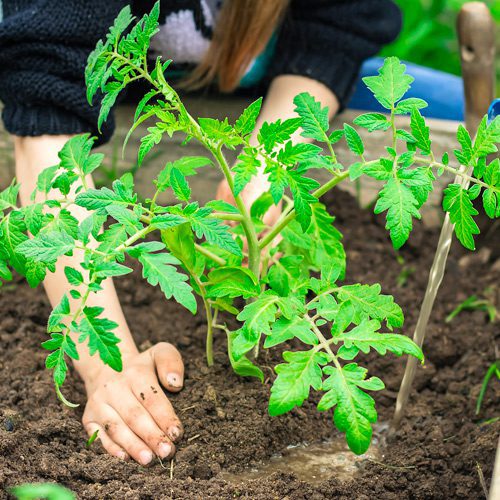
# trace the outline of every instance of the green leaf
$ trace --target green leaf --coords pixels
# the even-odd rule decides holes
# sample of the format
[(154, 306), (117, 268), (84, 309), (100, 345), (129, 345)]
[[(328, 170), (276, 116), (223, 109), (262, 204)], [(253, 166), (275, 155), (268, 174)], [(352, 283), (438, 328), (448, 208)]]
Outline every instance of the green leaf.
[(237, 266), (227, 266), (212, 270), (208, 275), (207, 296), (211, 298), (227, 297), (229, 298), (242, 297), (245, 299), (259, 295), (260, 289), (256, 278), (248, 268)]
[(117, 345), (121, 340), (111, 331), (118, 327), (118, 324), (108, 319), (99, 317), (104, 309), (100, 307), (84, 307), (83, 312), (84, 316), (77, 327), (80, 334), (79, 341), (81, 343), (88, 339), (88, 344), (89, 352), (92, 357), (98, 351), (101, 360), (116, 371), (122, 371), (122, 359), (120, 351)]
[(107, 43), (112, 45), (116, 45), (119, 39), (130, 24), (134, 18), (131, 13), (131, 8), (127, 5), (121, 10), (116, 18), (115, 18), (113, 26), (110, 27), (109, 32), (107, 36)]
[(376, 377), (366, 379), (367, 370), (354, 363), (346, 365), (340, 370), (331, 366), (323, 368), (324, 373), (330, 375), (323, 384), (323, 389), (327, 391), (318, 404), (318, 410), (326, 410), (336, 405), (334, 413), (334, 422), (339, 431), (345, 432), (348, 445), (353, 452), (360, 455), (366, 452), (370, 445), (372, 434), (371, 424), (377, 422), (377, 416), (374, 399), (361, 389), (372, 390), (380, 390), (384, 388), (382, 381)]
[(246, 136), (252, 133), (256, 125), (256, 122), (259, 115), (262, 104), (262, 97), (261, 97), (248, 106), (243, 112), (240, 117), (236, 120), (235, 124), (235, 128), (236, 132), (243, 136)]
[(119, 276), (125, 275), (131, 273), (132, 269), (126, 266), (120, 264), (116, 262), (102, 262), (95, 267), (95, 273), (98, 278), (103, 278)]
[(59, 164), (51, 167), (46, 168), (38, 175), (36, 187), (38, 191), (44, 193), (48, 193), (52, 187), (53, 180), (56, 176), (56, 174), (60, 168)]
[(443, 205), (443, 209), (449, 213), (451, 222), (455, 225), (454, 230), (457, 237), (463, 246), (471, 250), (475, 249), (474, 235), (479, 234), (479, 229), (473, 218), (478, 213), (468, 195), (468, 191), (464, 189), (458, 184), (451, 184), (444, 190)]
[(384, 114), (378, 113), (367, 113), (356, 117), (353, 121), (353, 123), (361, 127), (366, 128), (370, 132), (377, 130), (387, 130), (391, 126), (390, 122)]
[(24, 232), (26, 228), (21, 211), (14, 210), (8, 213), (0, 223), (0, 253), (7, 255), (9, 264), (19, 273), (23, 275), (26, 273), (26, 258), (18, 249), (19, 245), (28, 240), (28, 236)]
[(64, 232), (60, 232), (52, 231), (53, 232), (40, 233), (35, 237), (25, 241), (18, 246), (17, 246), (16, 250), (27, 258), (31, 258), (38, 262), (53, 262), (59, 257), (73, 250), (75, 244), (74, 239)]
[(178, 168), (172, 167), (170, 174), (170, 181), (172, 189), (176, 197), (181, 201), (189, 201), (191, 195), (191, 191), (185, 177)]
[(63, 294), (62, 298), (60, 302), (52, 311), (49, 317), (47, 329), (48, 333), (56, 332), (60, 332), (65, 326), (63, 319), (69, 315), (70, 311), (70, 307), (69, 300), (66, 294)]
[(69, 139), (58, 154), (60, 161), (60, 167), (68, 171), (76, 170), (83, 173), (83, 166), (89, 155), (95, 139), (90, 137), (90, 134), (80, 134), (82, 135), (77, 135)]
[(205, 213), (201, 209), (190, 217), (190, 223), (197, 237), (200, 238), (205, 237), (210, 244), (219, 246), (221, 248), (237, 256), (241, 256), (242, 254), (241, 249), (234, 239), (227, 226), (219, 220), (205, 216)]
[(428, 107), (428, 103), (424, 100), (419, 98), (408, 98), (398, 102), (395, 110), (395, 114), (406, 114), (411, 113), (414, 108), (418, 109), (422, 109)]
[(264, 375), (261, 369), (252, 363), (246, 356), (242, 356), (236, 359), (233, 353), (233, 345), (235, 337), (238, 334), (235, 332), (228, 332), (227, 336), (228, 340), (228, 353), (232, 368), (238, 375), (243, 376), (249, 376), (258, 378), (263, 384), (264, 380)]
[(305, 161), (305, 160), (317, 157), (322, 150), (319, 146), (307, 143), (300, 143), (294, 144), (289, 140), (285, 145), (283, 149), (280, 150), (277, 157), (280, 162), (286, 165), (292, 166), (299, 162)]
[(314, 390), (320, 390), (322, 386), (322, 370), (320, 365), (324, 365), (328, 359), (325, 353), (317, 352), (313, 349), (309, 351), (283, 352), (283, 358), (287, 362), (276, 366), (275, 370), (278, 375), (271, 389), (271, 394), (269, 402), (269, 411), (270, 415), (275, 416), (283, 414), (297, 406), (301, 406), (309, 396), (311, 386)]
[(290, 320), (283, 317), (279, 318), (272, 326), (271, 334), (266, 337), (264, 345), (265, 348), (269, 348), (295, 338), (297, 338), (303, 342), (310, 345), (318, 345), (318, 339), (311, 330), (311, 324), (305, 319), (297, 316)]
[(347, 144), (350, 150), (355, 154), (360, 156), (364, 154), (364, 147), (363, 142), (357, 131), (351, 126), (347, 124), (344, 124), (344, 133)]
[(181, 262), (171, 254), (165, 252), (159, 253), (151, 253), (140, 251), (138, 255), (135, 254), (133, 249), (138, 247), (133, 247), (128, 250), (129, 255), (136, 256), (143, 266), (143, 277), (153, 286), (159, 285), (166, 298), (169, 299), (172, 297), (195, 315), (197, 307), (192, 288), (187, 282), (188, 279), (186, 275), (178, 272), (175, 266), (180, 265)]
[(421, 149), (424, 154), (429, 154), (431, 150), (431, 143), (429, 131), (429, 127), (426, 126), (425, 121), (417, 108), (413, 108), (411, 112), (411, 116), (410, 125), (413, 137), (415, 137), (416, 141), (416, 146)]
[(393, 353), (398, 356), (405, 354), (411, 355), (423, 362), (423, 354), (420, 348), (409, 338), (403, 335), (384, 333), (379, 333), (380, 326), (380, 322), (376, 320), (363, 320), (359, 325), (348, 331), (335, 335), (334, 339), (343, 342), (343, 344), (338, 351), (338, 356), (344, 359), (350, 360), (354, 358), (360, 351), (366, 354), (373, 348), (381, 355), (385, 355), (388, 351)]
[(238, 161), (232, 170), (235, 172), (234, 183), (234, 191), (235, 195), (239, 195), (249, 182), (250, 182), (251, 178), (257, 174), (258, 170), (261, 165), (259, 159), (257, 158), (255, 148), (245, 147), (238, 157)]
[(64, 271), (65, 275), (69, 283), (70, 284), (74, 286), (78, 286), (82, 284), (84, 280), (82, 273), (76, 269), (72, 268), (73, 267), (65, 266)]
[(477, 159), (499, 151), (498, 150), (497, 144), (500, 143), (500, 116), (497, 116), (488, 126), (487, 117), (485, 115), (479, 125), (474, 143), (473, 150), (474, 157)]
[(55, 483), (35, 483), (33, 484), (24, 484), (11, 488), (10, 492), (17, 497), (17, 500), (34, 500), (42, 498), (49, 500), (75, 500), (76, 496), (73, 492)]
[(259, 132), (258, 137), (259, 143), (263, 145), (267, 153), (269, 153), (273, 150), (275, 146), (283, 143), (288, 140), (291, 136), (300, 126), (302, 122), (302, 118), (293, 118), (282, 121), (281, 119), (271, 123), (264, 122)]
[(138, 166), (142, 166), (141, 165), (145, 157), (151, 150), (154, 146), (160, 143), (164, 130), (155, 125), (154, 127), (150, 127), (146, 130), (150, 133), (149, 134), (141, 138), (141, 143), (138, 150)]
[(385, 158), (382, 158), (378, 161), (372, 162), (365, 164), (362, 168), (362, 173), (363, 173), (377, 180), (390, 180), (393, 176), (393, 161), (389, 160)]
[(198, 121), (203, 132), (212, 140), (223, 144), (230, 149), (234, 149), (234, 147), (242, 142), (242, 140), (237, 134), (226, 118), (222, 121), (211, 118), (199, 118)]
[(324, 142), (326, 141), (326, 133), (329, 127), (328, 112), (328, 107), (321, 107), (321, 103), (315, 100), (315, 99), (311, 94), (304, 92), (296, 96), (293, 101), (296, 106), (294, 110), (302, 119), (301, 125), (303, 132), (300, 134), (304, 137), (313, 139)]
[(292, 170), (288, 171), (289, 183), (293, 197), (296, 214), (296, 218), (301, 225), (302, 228), (305, 232), (309, 226), (311, 221), (312, 211), (311, 205), (317, 203), (317, 198), (309, 192), (316, 189), (320, 186), (316, 180), (302, 176), (301, 172)]
[(351, 309), (352, 313), (352, 321), (356, 324), (360, 324), (363, 320), (371, 318), (381, 321), (386, 321), (387, 325), (391, 330), (394, 327), (402, 327), (404, 320), (403, 312), (400, 307), (394, 302), (394, 298), (390, 295), (384, 295), (380, 294), (381, 288), (379, 284), (369, 285), (354, 284), (341, 287), (338, 292), (338, 298), (342, 302), (341, 307)]
[(407, 67), (396, 57), (389, 57), (384, 60), (384, 64), (379, 70), (379, 76), (364, 77), (362, 80), (373, 93), (378, 102), (385, 108), (390, 110), (404, 95), (409, 89), (414, 78), (405, 73)]
[(380, 192), (374, 211), (377, 214), (387, 211), (386, 220), (386, 227), (390, 232), (390, 236), (395, 249), (399, 249), (407, 240), (412, 229), (412, 217), (420, 220), (421, 216), (418, 210), (419, 203), (411, 189), (403, 184), (399, 179), (390, 179)]
[(106, 187), (99, 189), (89, 189), (76, 195), (75, 203), (79, 206), (86, 208), (89, 210), (96, 210), (107, 207), (107, 206), (118, 203), (129, 204), (122, 200), (118, 194)]
[(500, 207), (500, 199), (498, 194), (491, 189), (485, 189), (483, 192), (483, 205), (485, 212), (489, 217), (493, 219), (493, 218), (498, 217), (498, 211)]
[(171, 214), (167, 213), (162, 215), (153, 217), (151, 223), (156, 227), (163, 230), (178, 226), (182, 224), (187, 222), (187, 219), (179, 215), (175, 214)]
[(271, 291), (266, 291), (254, 301), (247, 304), (237, 317), (239, 321), (245, 322), (245, 326), (249, 331), (260, 335), (262, 333), (271, 334), (270, 324), (274, 322), (278, 309), (278, 305), (280, 301), (280, 297), (275, 294)]

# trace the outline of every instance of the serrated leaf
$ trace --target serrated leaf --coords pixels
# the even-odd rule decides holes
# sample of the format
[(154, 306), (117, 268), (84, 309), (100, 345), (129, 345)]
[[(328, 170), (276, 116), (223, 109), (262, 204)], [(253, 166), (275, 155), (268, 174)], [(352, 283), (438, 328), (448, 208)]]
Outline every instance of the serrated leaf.
[(317, 199), (311, 192), (319, 187), (319, 183), (315, 180), (304, 176), (298, 171), (290, 170), (288, 174), (290, 189), (292, 193), (293, 197), (296, 214), (296, 218), (301, 225), (301, 226), (305, 232), (309, 226), (311, 221), (312, 211), (311, 205), (317, 203)]
[(386, 321), (387, 325), (391, 330), (394, 327), (402, 327), (404, 320), (403, 312), (400, 307), (394, 302), (394, 298), (390, 295), (382, 295), (380, 284), (368, 285), (355, 284), (342, 286), (338, 292), (338, 299), (342, 302), (341, 308), (352, 308), (352, 321), (356, 324), (360, 324), (363, 320), (372, 318), (381, 321)]
[(375, 350), (381, 355), (391, 352), (398, 356), (405, 354), (411, 355), (423, 362), (423, 355), (421, 349), (409, 338), (403, 335), (384, 333), (377, 332), (381, 326), (379, 321), (375, 320), (363, 320), (359, 325), (348, 331), (335, 335), (334, 339), (344, 343), (338, 351), (338, 356), (343, 359), (350, 360), (354, 358), (360, 351), (367, 354), (371, 348)]
[(322, 150), (319, 146), (307, 143), (300, 143), (294, 144), (290, 141), (288, 141), (283, 148), (278, 153), (278, 161), (286, 165), (292, 166), (299, 162), (302, 162), (308, 159), (317, 157)]
[(500, 143), (500, 116), (498, 116), (488, 125), (487, 116), (484, 116), (479, 125), (473, 147), (473, 156), (477, 159), (488, 155), (498, 151), (498, 143)]
[(301, 406), (305, 400), (309, 397), (311, 387), (316, 390), (320, 390), (322, 385), (322, 372), (321, 365), (324, 365), (328, 359), (325, 353), (317, 352), (313, 349), (309, 351), (283, 352), (283, 358), (287, 362), (276, 366), (275, 370), (278, 375), (271, 389), (271, 394), (269, 402), (269, 411), (270, 415), (275, 416), (283, 414), (297, 406)]
[(16, 247), (16, 251), (22, 254), (26, 258), (30, 258), (38, 262), (42, 262), (46, 263), (55, 261), (59, 257), (73, 250), (75, 244), (74, 239), (64, 232), (50, 231), (52, 232), (40, 233), (35, 237), (25, 241)]
[(474, 235), (479, 234), (479, 229), (473, 218), (478, 213), (468, 195), (467, 190), (463, 189), (459, 184), (451, 184), (444, 190), (443, 205), (443, 209), (449, 213), (450, 221), (455, 225), (454, 230), (457, 237), (463, 246), (471, 250), (475, 249)]
[(44, 193), (48, 193), (52, 187), (52, 183), (56, 176), (56, 174), (60, 168), (59, 165), (57, 165), (50, 167), (46, 168), (38, 175), (37, 182), (36, 186), (38, 191)]
[(215, 269), (210, 272), (208, 276), (207, 291), (207, 296), (211, 298), (219, 298), (224, 297), (233, 298), (242, 296), (245, 299), (259, 295), (260, 289), (256, 278), (248, 268), (237, 266), (228, 266)]
[(249, 105), (243, 112), (240, 117), (236, 120), (235, 125), (235, 130), (243, 136), (249, 135), (255, 128), (257, 119), (259, 115), (262, 104), (262, 97), (261, 97)]
[(177, 302), (185, 307), (194, 314), (197, 308), (196, 301), (193, 295), (193, 291), (191, 287), (187, 282), (188, 279), (186, 275), (178, 272), (175, 266), (180, 265), (180, 261), (172, 255), (166, 252), (156, 253), (141, 252), (137, 257), (143, 266), (143, 277), (153, 286), (159, 285), (164, 294), (167, 299), (174, 297)]
[(328, 112), (328, 107), (321, 107), (321, 103), (315, 100), (313, 96), (307, 92), (303, 92), (295, 97), (293, 101), (296, 106), (294, 110), (302, 119), (301, 128), (302, 126), (302, 136), (324, 142), (326, 141), (326, 133), (329, 127)]
[(323, 389), (327, 391), (318, 405), (318, 409), (325, 410), (335, 406), (334, 415), (334, 423), (341, 432), (345, 432), (348, 445), (353, 452), (360, 455), (366, 452), (371, 442), (372, 432), (371, 424), (377, 422), (377, 416), (374, 399), (361, 389), (374, 390), (380, 390), (384, 388), (382, 381), (375, 377), (366, 380), (366, 370), (354, 363), (345, 365), (341, 371), (329, 365), (322, 370), (329, 376), (323, 384)]
[(82, 273), (76, 269), (72, 268), (73, 267), (66, 266), (64, 269), (65, 276), (69, 283), (70, 284), (74, 286), (78, 286), (82, 284), (84, 280)]
[(419, 204), (411, 189), (405, 185), (400, 180), (392, 178), (388, 181), (380, 192), (374, 211), (377, 214), (387, 211), (386, 218), (386, 229), (390, 230), (390, 235), (394, 248), (398, 249), (407, 241), (413, 225), (412, 218), (420, 219), (421, 216), (418, 210)]
[(353, 121), (353, 123), (361, 127), (366, 128), (370, 132), (377, 130), (387, 130), (391, 126), (390, 122), (384, 114), (378, 113), (367, 113), (356, 117)]
[(254, 332), (259, 335), (262, 333), (271, 334), (270, 325), (273, 321), (274, 322), (280, 300), (278, 296), (270, 291), (265, 292), (253, 302), (247, 304), (237, 317), (239, 321), (245, 322), (245, 326), (249, 332)]
[(191, 190), (184, 176), (178, 168), (172, 167), (170, 174), (170, 183), (175, 196), (181, 201), (189, 201), (191, 194)]
[(350, 150), (355, 154), (360, 156), (364, 154), (364, 147), (363, 142), (360, 136), (356, 130), (351, 126), (347, 124), (344, 124), (344, 133), (347, 144)]
[(498, 194), (491, 189), (485, 189), (483, 192), (483, 206), (486, 214), (492, 219), (499, 216), (498, 212), (500, 205), (500, 200)]
[(205, 237), (210, 244), (219, 246), (221, 248), (237, 256), (241, 256), (242, 254), (241, 249), (234, 239), (227, 226), (217, 219), (207, 217), (199, 214), (200, 212), (190, 217), (190, 223), (197, 237), (200, 238)]
[(50, 315), (48, 321), (47, 329), (48, 333), (56, 332), (60, 332), (65, 326), (64, 321), (63, 323), (64, 318), (68, 316), (70, 312), (70, 307), (69, 300), (66, 294), (63, 294), (61, 300), (57, 306), (55, 306)]
[(264, 345), (265, 348), (269, 348), (290, 340), (296, 338), (309, 345), (318, 345), (318, 339), (311, 330), (311, 324), (305, 319), (300, 317), (296, 317), (290, 320), (282, 317), (277, 320), (272, 326), (271, 334), (266, 337)]
[(267, 153), (269, 153), (273, 150), (275, 146), (283, 143), (288, 140), (291, 136), (300, 126), (302, 122), (302, 118), (292, 118), (283, 121), (279, 119), (272, 123), (264, 122), (259, 132), (258, 137), (259, 143), (263, 145)]
[(373, 93), (378, 102), (385, 108), (390, 110), (404, 95), (409, 89), (414, 78), (405, 73), (407, 67), (396, 57), (389, 57), (384, 60), (384, 64), (379, 70), (379, 76), (364, 77), (362, 80)]
[(245, 147), (238, 157), (238, 161), (232, 170), (235, 172), (234, 183), (234, 194), (236, 195), (240, 194), (253, 177), (257, 174), (261, 165), (259, 160), (256, 156), (256, 151), (252, 148)]
[(154, 146), (160, 143), (164, 130), (163, 130), (157, 126), (154, 127), (150, 127), (146, 130), (148, 130), (149, 134), (141, 138), (141, 143), (138, 150), (138, 166), (142, 166), (141, 165), (145, 157), (151, 150)]
[(418, 109), (422, 109), (428, 107), (428, 103), (424, 100), (419, 98), (408, 98), (403, 100), (399, 101), (395, 109), (395, 114), (404, 114), (411, 113), (414, 108)]
[(117, 345), (120, 341), (113, 331), (118, 327), (118, 324), (108, 319), (99, 317), (104, 309), (100, 307), (84, 307), (83, 312), (84, 316), (78, 325), (78, 332), (80, 333), (79, 342), (83, 342), (88, 339), (88, 344), (89, 352), (92, 357), (97, 351), (101, 360), (116, 371), (122, 371), (122, 359), (120, 351)]
[(410, 125), (413, 137), (415, 137), (416, 141), (416, 146), (422, 150), (422, 152), (428, 154), (431, 150), (431, 143), (429, 129), (426, 125), (424, 119), (417, 108), (412, 108), (411, 114)]

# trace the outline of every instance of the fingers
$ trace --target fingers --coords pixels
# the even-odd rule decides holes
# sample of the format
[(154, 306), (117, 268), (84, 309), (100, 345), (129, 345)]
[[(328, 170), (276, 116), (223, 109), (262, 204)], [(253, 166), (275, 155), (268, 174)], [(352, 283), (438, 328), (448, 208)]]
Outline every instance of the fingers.
[(98, 439), (101, 441), (102, 445), (107, 452), (111, 455), (124, 460), (128, 459), (128, 454), (106, 434), (106, 432), (103, 427), (95, 422), (88, 422), (84, 426), (90, 438), (97, 430), (98, 432), (97, 440)]
[[(132, 393), (121, 394), (119, 400), (112, 400), (111, 404), (113, 408), (119, 415), (128, 429), (138, 437), (141, 441), (147, 445), (149, 451), (153, 451), (155, 455), (163, 459), (168, 457), (174, 454), (175, 448), (172, 441), (160, 427), (154, 418)], [(153, 457), (144, 453), (141, 458), (141, 463), (148, 457), (150, 462)], [(115, 439), (110, 431), (106, 431), (115, 441), (120, 442)], [(125, 446), (126, 451), (134, 456), (132, 452)], [(171, 416), (176, 417), (172, 407)], [(173, 419), (169, 418), (169, 423), (171, 427)], [(126, 434), (120, 431), (124, 439)], [(166, 420), (164, 415), (162, 420)]]
[(174, 346), (168, 343), (163, 342), (155, 345), (150, 351), (156, 371), (162, 385), (168, 390), (172, 392), (176, 392), (180, 391), (183, 385), (184, 377), (184, 365), (180, 354)]
[(172, 405), (161, 389), (157, 387), (154, 381), (150, 384), (146, 383), (146, 388), (140, 390), (136, 384), (132, 389), (138, 401), (143, 405), (146, 410), (152, 417), (160, 429), (174, 442), (180, 438), (183, 434), (183, 428), (181, 423), (176, 414)]

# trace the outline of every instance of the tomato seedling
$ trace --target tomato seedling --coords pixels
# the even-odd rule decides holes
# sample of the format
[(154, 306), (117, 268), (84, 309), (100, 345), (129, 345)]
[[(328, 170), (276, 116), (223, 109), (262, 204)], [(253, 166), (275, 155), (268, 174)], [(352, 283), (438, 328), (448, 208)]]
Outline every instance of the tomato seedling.
[[(93, 138), (83, 134), (70, 139), (59, 154), (60, 163), (41, 172), (35, 190), (45, 198), (21, 209), (16, 205), (19, 186), (14, 184), (0, 195), (1, 220), (0, 277), (11, 279), (10, 266), (23, 275), (33, 287), (54, 269), (58, 258), (78, 250), (84, 254), (80, 268), (65, 267), (73, 304), (66, 294), (50, 316), (47, 329), (52, 337), (43, 343), (59, 397), (67, 403), (60, 390), (67, 373), (67, 358), (78, 359), (78, 351), (86, 342), (91, 355), (98, 354), (104, 363), (119, 371), (123, 368), (115, 322), (106, 319), (104, 308), (87, 306), (88, 296), (101, 290), (102, 280), (132, 272), (124, 257), (138, 260), (145, 280), (195, 314), (199, 297), (207, 317), (206, 361), (213, 363), (212, 347), (214, 330), (227, 334), (229, 360), (237, 374), (264, 379), (256, 355), (260, 346), (266, 349), (294, 340), (283, 354), (283, 363), (275, 367), (277, 375), (270, 392), (269, 414), (280, 415), (304, 403), (312, 390), (324, 392), (317, 409), (334, 411), (334, 422), (356, 454), (364, 453), (370, 445), (373, 424), (377, 419), (374, 400), (366, 391), (381, 391), (385, 386), (379, 377), (367, 377), (367, 369), (352, 361), (362, 352), (407, 354), (423, 360), (422, 352), (408, 337), (391, 331), (403, 325), (403, 312), (391, 296), (382, 294), (380, 284), (344, 284), (346, 257), (339, 231), (333, 226), (334, 218), (318, 199), (340, 182), (366, 175), (384, 182), (375, 205), (375, 213), (386, 212), (387, 226), (395, 249), (404, 245), (437, 176), (443, 172), (460, 173), (445, 157), (440, 161), (435, 160), (428, 128), (419, 110), (427, 105), (424, 100), (404, 97), (413, 80), (397, 58), (386, 59), (379, 75), (363, 79), (388, 114), (368, 113), (355, 118), (354, 124), (370, 131), (384, 131), (388, 137), (387, 155), (369, 160), (359, 133), (351, 124), (329, 133), (328, 110), (306, 92), (294, 97), (296, 118), (262, 124), (255, 143), (249, 143), (263, 100), (254, 101), (232, 125), (227, 119), (193, 118), (164, 76), (171, 61), (156, 60), (153, 70), (148, 69), (147, 54), (150, 38), (158, 31), (158, 5), (131, 28), (132, 18), (128, 7), (121, 11), (109, 33), (90, 55), (85, 73), (89, 103), (101, 89), (100, 127), (120, 94), (130, 82), (141, 79), (151, 87), (138, 104), (130, 134), (145, 120), (154, 119), (138, 149), (138, 165), (166, 135), (183, 134), (185, 143), (196, 140), (207, 150), (208, 157), (183, 157), (164, 166), (154, 181), (156, 190), (153, 198), (139, 202), (130, 173), (114, 181), (111, 188), (89, 189), (85, 178), (99, 167), (104, 155), (91, 153)], [(484, 209), (491, 218), (500, 216), (498, 159), (487, 164), (486, 156), (495, 150), (500, 134), (500, 119), (488, 124), (484, 119), (474, 142), (462, 125), (456, 134), (462, 149), (454, 151), (458, 162), (473, 170), (473, 175), (461, 173), (473, 183), (469, 190), (452, 183), (445, 189), (444, 209), (449, 212), (458, 238), (467, 248), (474, 248), (474, 235), (478, 233), (472, 201), (483, 190)], [(201, 206), (192, 199), (188, 179), (202, 168), (219, 168), (235, 198), (235, 206), (219, 200)], [(249, 208), (242, 202), (241, 191), (263, 167), (271, 188)], [(342, 138), (359, 160), (348, 167), (339, 163), (333, 147)], [(270, 228), (262, 220), (269, 208), (283, 200), (283, 213)], [(397, 127), (395, 116), (411, 114), (411, 133)], [(180, 203), (163, 206), (157, 196), (170, 189)], [(327, 170), (331, 178), (322, 185), (308, 175), (315, 169)], [(69, 211), (73, 204), (88, 210), (88, 216), (80, 223)], [(241, 328), (230, 330), (220, 313), (236, 316)], [(236, 165), (228, 164), (224, 151), (241, 148)], [(302, 136), (318, 143), (293, 143), (290, 136), (299, 129)], [(160, 236), (154, 241), (144, 241), (152, 232)]]

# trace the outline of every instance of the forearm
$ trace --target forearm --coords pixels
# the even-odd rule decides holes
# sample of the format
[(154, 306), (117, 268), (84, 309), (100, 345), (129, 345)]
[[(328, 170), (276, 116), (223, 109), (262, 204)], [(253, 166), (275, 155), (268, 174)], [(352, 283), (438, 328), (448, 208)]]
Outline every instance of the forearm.
[[(59, 162), (58, 152), (70, 136), (54, 136), (20, 137), (14, 136), (16, 167), (16, 175), (21, 185), (20, 194), (21, 202), (24, 206), (30, 203), (30, 196), (35, 188), (38, 175), (42, 170)], [(103, 290), (90, 295), (86, 305), (104, 307), (106, 317), (118, 324), (116, 334), (121, 338), (120, 349), (125, 357), (138, 352), (120, 305), (112, 280), (108, 279), (102, 283)], [(55, 273), (49, 273), (44, 281), (44, 286), (50, 301), (53, 307), (59, 303), (63, 294), (69, 295), (70, 286), (67, 281), (64, 274), (64, 268), (68, 266), (79, 268), (83, 258), (83, 251), (75, 250), (72, 257), (64, 257), (58, 260)], [(75, 362), (75, 367), (86, 382), (97, 372), (101, 369), (102, 361), (96, 356), (90, 357), (87, 348), (79, 349), (80, 360)], [(86, 210), (77, 206), (71, 206), (69, 209), (74, 217), (81, 220), (89, 214)], [(76, 305), (74, 300), (70, 298), (72, 310), (76, 310)], [(92, 179), (88, 178), (88, 184), (92, 186)]]

